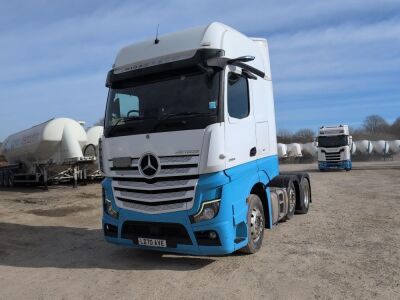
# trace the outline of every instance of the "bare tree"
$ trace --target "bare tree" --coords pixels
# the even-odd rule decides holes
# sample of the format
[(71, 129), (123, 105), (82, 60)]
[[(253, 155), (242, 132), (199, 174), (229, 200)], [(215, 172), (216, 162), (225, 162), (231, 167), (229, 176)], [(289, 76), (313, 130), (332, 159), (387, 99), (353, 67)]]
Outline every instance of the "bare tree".
[(390, 130), (391, 134), (397, 138), (400, 138), (400, 117), (398, 117), (393, 123), (390, 127)]
[(278, 143), (282, 143), (287, 144), (292, 143), (292, 139), (293, 135), (289, 130), (283, 129), (278, 129), (277, 135), (277, 139)]
[(382, 133), (388, 130), (389, 129), (389, 125), (386, 121), (385, 119), (378, 115), (370, 115), (364, 120), (363, 127), (367, 132), (371, 134)]
[(315, 136), (315, 132), (312, 129), (306, 128), (298, 130), (293, 136), (293, 139), (295, 142), (304, 143), (312, 142)]

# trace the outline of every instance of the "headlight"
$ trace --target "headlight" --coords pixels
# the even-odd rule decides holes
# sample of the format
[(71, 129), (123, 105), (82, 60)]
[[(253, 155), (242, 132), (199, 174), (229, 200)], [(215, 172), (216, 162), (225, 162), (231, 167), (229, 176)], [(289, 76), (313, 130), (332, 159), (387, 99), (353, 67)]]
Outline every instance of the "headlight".
[(191, 219), (192, 223), (197, 223), (203, 221), (210, 220), (214, 218), (218, 215), (220, 204), (221, 199), (215, 199), (217, 200), (206, 201), (208, 202), (203, 202), (198, 213), (195, 215), (191, 216)]
[(103, 204), (103, 208), (105, 213), (106, 213), (113, 218), (114, 218), (118, 219), (119, 215), (117, 211), (113, 209), (111, 200), (109, 200), (106, 196), (105, 190), (103, 189), (102, 188)]

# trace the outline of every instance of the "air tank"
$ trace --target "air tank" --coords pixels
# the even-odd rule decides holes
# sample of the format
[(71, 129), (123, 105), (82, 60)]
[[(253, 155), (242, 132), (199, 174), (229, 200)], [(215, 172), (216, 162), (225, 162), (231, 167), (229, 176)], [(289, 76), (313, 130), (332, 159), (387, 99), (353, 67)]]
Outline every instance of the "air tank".
[(313, 142), (308, 143), (302, 144), (301, 145), (302, 153), (304, 154), (308, 154), (314, 156), (316, 156), (318, 152), (318, 150), (316, 146), (315, 146)]
[(374, 150), (376, 153), (383, 154), (388, 154), (389, 150), (389, 146), (388, 142), (383, 140), (378, 140), (380, 141), (372, 141), (373, 147), (374, 145)]
[(287, 146), (285, 144), (279, 143), (278, 144), (278, 157), (281, 158), (286, 158), (288, 156), (287, 151)]
[(357, 150), (358, 151), (363, 154), (371, 154), (373, 149), (373, 143), (372, 145), (371, 141), (365, 140), (361, 140), (359, 141), (355, 141), (355, 145)]
[(387, 142), (389, 143), (389, 148), (391, 152), (396, 153), (400, 153), (400, 140), (395, 140)]
[(83, 147), (84, 156), (97, 156), (97, 153), (99, 140), (103, 134), (104, 130), (104, 126), (94, 126), (89, 129), (88, 129), (86, 133), (87, 135), (87, 142), (84, 148)]
[(30, 128), (11, 135), (4, 140), (3, 149), (3, 154), (10, 164), (22, 163), (29, 167), (36, 163), (44, 163), (51, 162), (56, 164), (60, 164), (71, 159), (78, 159), (83, 157), (81, 148), (87, 143), (87, 136), (83, 127), (77, 122), (68, 118), (55, 118)]
[(290, 143), (292, 144), (288, 144), (287, 147), (288, 156), (291, 157), (302, 157), (301, 145), (298, 143)]

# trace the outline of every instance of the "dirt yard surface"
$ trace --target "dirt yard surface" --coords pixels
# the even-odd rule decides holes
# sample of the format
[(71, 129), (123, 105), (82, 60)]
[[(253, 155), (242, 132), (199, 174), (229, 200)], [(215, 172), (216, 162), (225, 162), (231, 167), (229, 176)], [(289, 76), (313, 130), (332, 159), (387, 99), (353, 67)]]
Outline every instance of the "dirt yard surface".
[(107, 244), (103, 239), (101, 228), (101, 192), (99, 183), (73, 189), (67, 186), (56, 186), (45, 192), (38, 188), (0, 189), (0, 299), (214, 299), (339, 299), (347, 298), (366, 299), (400, 299), (400, 162), (356, 163), (352, 172), (317, 172), (314, 165), (283, 165), (282, 170), (307, 170), (311, 174), (313, 202), (308, 215), (296, 215), (290, 222), (281, 223), (272, 230), (266, 231), (263, 248), (255, 255), (243, 255), (237, 254), (221, 257), (196, 257), (140, 251)]

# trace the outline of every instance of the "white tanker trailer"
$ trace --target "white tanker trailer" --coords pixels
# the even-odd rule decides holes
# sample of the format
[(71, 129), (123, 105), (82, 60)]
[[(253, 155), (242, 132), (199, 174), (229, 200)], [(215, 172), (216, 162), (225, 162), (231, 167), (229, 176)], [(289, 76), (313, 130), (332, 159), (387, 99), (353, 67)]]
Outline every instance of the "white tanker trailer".
[(372, 152), (374, 147), (371, 141), (367, 140), (361, 140), (359, 141), (355, 141), (355, 145), (356, 145), (357, 152), (359, 152), (363, 154), (371, 154)]
[(277, 144), (278, 153), (278, 157), (281, 158), (287, 158), (288, 154), (287, 153), (287, 145), (280, 143)]
[[(89, 163), (93, 163), (95, 157), (85, 157), (82, 152), (82, 148), (87, 144), (87, 136), (83, 127), (77, 122), (71, 119), (65, 118), (55, 118), (17, 133), (10, 135), (4, 142), (2, 146), (2, 153), (10, 165), (0, 168), (0, 185), (12, 185), (15, 183), (37, 183), (42, 182), (45, 186), (49, 180), (55, 180), (64, 178), (71, 178), (76, 183), (79, 172), (79, 166), (83, 167)], [(67, 173), (72, 170), (72, 175)]]
[[(94, 126), (90, 128), (86, 131), (87, 136), (87, 140), (86, 144), (83, 148), (83, 152), (84, 156), (92, 156), (97, 158), (98, 157), (98, 153), (99, 139), (103, 136), (104, 128), (103, 126)], [(103, 178), (98, 164), (92, 164), (92, 165), (88, 167), (87, 172), (88, 170), (87, 177), (94, 180), (95, 179), (99, 179)]]
[(389, 148), (390, 152), (395, 153), (400, 153), (400, 140), (395, 140), (387, 142), (389, 143)]
[(302, 157), (302, 152), (301, 145), (298, 143), (292, 143), (287, 145), (288, 156), (291, 157), (296, 157), (294, 158)]
[(318, 149), (313, 142), (308, 142), (310, 143), (301, 144), (302, 153), (304, 154), (308, 154), (312, 156), (317, 156), (318, 152)]
[(98, 149), (99, 139), (103, 136), (104, 128), (103, 126), (94, 126), (90, 128), (86, 131), (87, 137), (87, 141), (84, 147), (83, 148), (83, 154), (86, 156), (97, 156)]
[(383, 140), (378, 140), (380, 141), (372, 141), (373, 147), (374, 145), (374, 150), (376, 153), (385, 155), (389, 153), (389, 146), (388, 142)]

